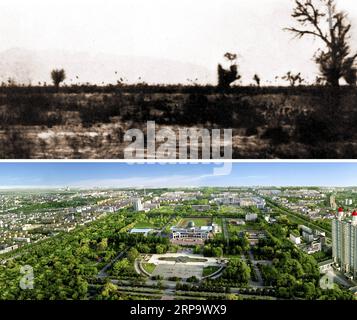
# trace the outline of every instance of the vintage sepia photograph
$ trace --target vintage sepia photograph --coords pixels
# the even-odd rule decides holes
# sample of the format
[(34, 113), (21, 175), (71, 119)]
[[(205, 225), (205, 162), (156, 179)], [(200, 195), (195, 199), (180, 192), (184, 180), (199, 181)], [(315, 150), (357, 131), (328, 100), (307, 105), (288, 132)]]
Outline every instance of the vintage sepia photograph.
[(0, 159), (265, 159), (318, 159), (355, 158), (357, 154), (356, 136), (357, 68), (357, 7), (354, 0), (149, 0), (67, 0), (59, 1), (29, 0), (2, 0), (0, 6)]

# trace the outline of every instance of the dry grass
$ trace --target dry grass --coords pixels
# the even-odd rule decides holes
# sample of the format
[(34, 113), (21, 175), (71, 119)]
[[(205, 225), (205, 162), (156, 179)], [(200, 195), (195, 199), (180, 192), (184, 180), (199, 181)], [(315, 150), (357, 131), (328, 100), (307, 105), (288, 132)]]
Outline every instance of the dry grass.
[(357, 95), (355, 91), (351, 91), (338, 97), (329, 93), (292, 92), (272, 90), (272, 92), (250, 93), (245, 94), (233, 92), (223, 94), (215, 92), (201, 93), (171, 92), (149, 93), (131, 92), (120, 92), (31, 93), (8, 92), (0, 94), (0, 158), (86, 158), (90, 159), (103, 158), (123, 158), (123, 150), (129, 144), (122, 141), (125, 131), (131, 128), (146, 129), (146, 121), (156, 121), (157, 129), (169, 127), (178, 133), (179, 128), (194, 127), (211, 129), (216, 128), (233, 128), (233, 138), (234, 158), (352, 158), (357, 156), (355, 123), (357, 119), (354, 108)]

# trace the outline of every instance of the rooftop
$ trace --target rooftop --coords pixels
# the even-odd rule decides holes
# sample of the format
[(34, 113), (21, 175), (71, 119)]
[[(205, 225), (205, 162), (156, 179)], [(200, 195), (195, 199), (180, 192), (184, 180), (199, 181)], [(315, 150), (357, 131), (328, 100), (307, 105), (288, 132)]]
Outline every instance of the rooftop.
[(134, 228), (130, 230), (130, 233), (148, 233), (152, 231), (153, 229), (148, 228), (140, 229), (138, 228)]

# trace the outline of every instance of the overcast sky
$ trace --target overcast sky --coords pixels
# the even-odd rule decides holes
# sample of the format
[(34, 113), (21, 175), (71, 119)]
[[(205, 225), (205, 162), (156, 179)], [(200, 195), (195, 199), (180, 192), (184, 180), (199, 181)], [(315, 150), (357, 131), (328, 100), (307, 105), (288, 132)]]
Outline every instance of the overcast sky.
[[(294, 4), (294, 0), (72, 0), (50, 1), (46, 0), (0, 0), (0, 51), (16, 47), (38, 50), (43, 50), (59, 48), (65, 51), (79, 51), (165, 58), (201, 65), (214, 71), (218, 62), (222, 61), (222, 55), (228, 51), (238, 53), (243, 77), (247, 80), (256, 72), (266, 79), (285, 73), (289, 70), (300, 71), (313, 80), (317, 71), (312, 59), (313, 54), (320, 43), (311, 39), (301, 40), (292, 39), (292, 35), (282, 29), (294, 23), (290, 15)], [(353, 28), (352, 42), (357, 45), (357, 9), (356, 0), (337, 0), (338, 7), (348, 12)]]

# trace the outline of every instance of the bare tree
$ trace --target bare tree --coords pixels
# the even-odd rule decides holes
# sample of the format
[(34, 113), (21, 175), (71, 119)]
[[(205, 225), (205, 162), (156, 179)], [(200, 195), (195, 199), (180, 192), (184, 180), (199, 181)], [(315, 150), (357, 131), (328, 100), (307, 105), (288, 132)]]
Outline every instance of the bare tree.
[[(286, 29), (296, 34), (297, 37), (301, 38), (307, 35), (315, 37), (323, 41), (326, 47), (324, 50), (320, 49), (315, 56), (315, 60), (319, 65), (321, 74), (325, 79), (328, 84), (334, 87), (338, 87), (340, 79), (343, 78), (348, 82), (354, 79), (357, 70), (354, 66), (357, 53), (352, 56), (349, 44), (349, 34), (351, 26), (347, 19), (347, 15), (343, 12), (336, 10), (335, 0), (295, 0), (296, 7), (293, 12), (292, 17), (296, 19), (302, 28), (291, 27)], [(327, 6), (327, 10), (322, 10), (325, 6)]]
[(229, 63), (230, 61), (230, 66), (228, 70), (224, 69), (220, 63), (218, 66), (218, 86), (221, 88), (225, 88), (225, 89), (229, 88), (232, 83), (240, 79), (242, 77), (238, 74), (237, 55), (237, 54), (230, 53), (226, 53), (224, 56)]
[(64, 69), (56, 69), (51, 72), (51, 77), (55, 87), (56, 87), (57, 91), (59, 87), (61, 82), (63, 82), (65, 80), (66, 76)]

